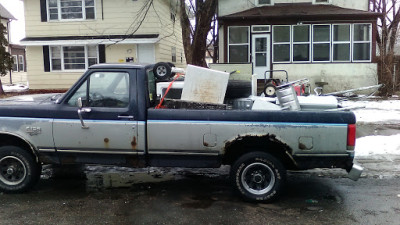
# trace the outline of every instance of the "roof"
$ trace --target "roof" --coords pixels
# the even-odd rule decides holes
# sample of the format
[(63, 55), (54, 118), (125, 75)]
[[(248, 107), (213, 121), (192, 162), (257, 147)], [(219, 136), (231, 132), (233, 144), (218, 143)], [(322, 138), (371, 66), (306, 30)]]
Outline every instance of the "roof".
[(117, 43), (124, 44), (131, 44), (152, 43), (156, 43), (159, 39), (159, 34), (140, 34), (136, 35), (109, 35), (87, 36), (61, 36), (39, 37), (26, 37), (20, 41), (22, 45), (30, 46), (53, 45), (60, 45), (91, 44), (113, 44)]
[(4, 6), (0, 4), (0, 14), (1, 18), (9, 19), (13, 20), (17, 20), (16, 19), (5, 7), (4, 9)]
[(257, 19), (262, 18), (266, 19), (281, 18), (291, 18), (308, 19), (317, 17), (320, 18), (334, 19), (349, 18), (376, 18), (382, 15), (378, 13), (360, 10), (344, 8), (332, 5), (321, 4), (303, 3), (283, 3), (281, 4), (276, 4), (272, 6), (255, 7), (244, 11), (232, 14), (219, 17), (220, 20), (245, 19)]

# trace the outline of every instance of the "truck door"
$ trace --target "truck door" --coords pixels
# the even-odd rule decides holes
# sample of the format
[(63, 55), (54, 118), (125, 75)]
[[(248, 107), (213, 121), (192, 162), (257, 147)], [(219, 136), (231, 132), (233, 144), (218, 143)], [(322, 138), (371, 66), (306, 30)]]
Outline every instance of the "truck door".
[(128, 71), (95, 71), (86, 75), (86, 79), (82, 80), (79, 86), (75, 87), (76, 91), (69, 94), (61, 104), (53, 123), (53, 132), (55, 147), (62, 163), (90, 163), (113, 164), (124, 164), (129, 161), (133, 164), (137, 156), (144, 152), (138, 145), (138, 123), (135, 118), (136, 112), (134, 105), (136, 102), (136, 72)]

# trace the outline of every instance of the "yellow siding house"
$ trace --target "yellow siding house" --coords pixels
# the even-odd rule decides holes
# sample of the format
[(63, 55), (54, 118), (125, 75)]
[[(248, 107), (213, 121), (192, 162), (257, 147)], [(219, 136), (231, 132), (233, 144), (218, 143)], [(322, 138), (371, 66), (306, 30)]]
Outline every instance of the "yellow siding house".
[(30, 89), (65, 89), (71, 86), (89, 66), (99, 63), (122, 63), (127, 62), (142, 63), (171, 62), (178, 66), (184, 66), (185, 62), (179, 17), (177, 13), (179, 0), (24, 0), (26, 27), (26, 37), (20, 43), (26, 46), (27, 58), (27, 70)]

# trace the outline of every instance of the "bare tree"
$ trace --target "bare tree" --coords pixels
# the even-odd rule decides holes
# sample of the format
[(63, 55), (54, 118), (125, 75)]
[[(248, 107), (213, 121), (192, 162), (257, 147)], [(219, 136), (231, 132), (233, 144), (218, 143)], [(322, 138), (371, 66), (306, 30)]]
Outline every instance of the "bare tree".
[(379, 83), (385, 84), (385, 87), (381, 89), (381, 95), (386, 96), (392, 95), (396, 90), (396, 86), (398, 89), (399, 81), (394, 84), (394, 77), (395, 69), (394, 71), (395, 57), (394, 50), (398, 34), (399, 25), (400, 21), (400, 6), (399, 4), (400, 0), (370, 0), (371, 8), (372, 12), (377, 12), (382, 14), (382, 16), (378, 18), (378, 27), (379, 31), (376, 38), (379, 50), (380, 56), (380, 66), (378, 75), (378, 79)]
[[(217, 0), (181, 0), (180, 9), (180, 17), (182, 29), (182, 35), (185, 55), (187, 63), (191, 64), (205, 67), (206, 65), (205, 57), (207, 52), (210, 45), (215, 45), (217, 40), (218, 35), (216, 35), (216, 16)], [(207, 42), (207, 38), (209, 35), (210, 30), (213, 30), (212, 37), (213, 35), (212, 41)], [(191, 18), (193, 18), (194, 22), (192, 25)], [(214, 55), (216, 52), (214, 49)], [(215, 59), (217, 57), (212, 57)]]
[[(8, 46), (7, 33), (6, 27), (1, 23), (0, 24), (0, 76), (2, 77), (6, 75), (8, 73), (7, 72), (11, 71), (13, 63), (13, 59), (10, 54), (10, 53), (6, 51), (6, 46)], [(1, 79), (0, 81), (0, 95), (4, 95), (5, 94), (3, 89)]]

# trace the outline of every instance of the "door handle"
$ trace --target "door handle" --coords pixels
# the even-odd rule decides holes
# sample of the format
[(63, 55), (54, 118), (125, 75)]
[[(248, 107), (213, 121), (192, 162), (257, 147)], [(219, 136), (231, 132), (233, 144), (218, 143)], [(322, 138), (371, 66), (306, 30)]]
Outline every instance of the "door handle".
[(123, 115), (119, 115), (118, 118), (119, 119), (123, 119), (134, 120), (135, 119), (134, 116)]

